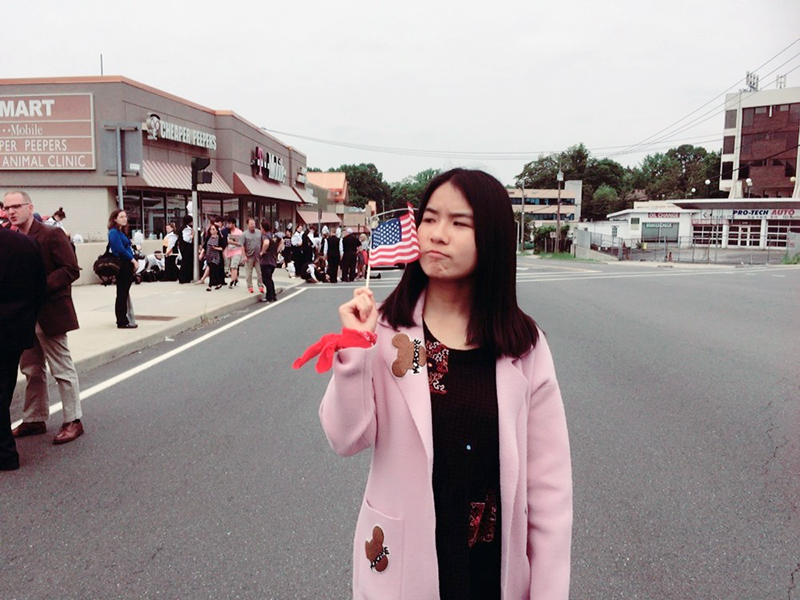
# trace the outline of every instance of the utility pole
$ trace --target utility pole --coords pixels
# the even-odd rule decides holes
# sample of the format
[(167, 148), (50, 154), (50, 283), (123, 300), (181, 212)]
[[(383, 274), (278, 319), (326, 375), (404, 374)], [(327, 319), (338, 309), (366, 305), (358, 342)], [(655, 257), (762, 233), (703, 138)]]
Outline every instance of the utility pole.
[(200, 275), (198, 257), (198, 248), (199, 244), (198, 235), (198, 225), (199, 207), (197, 187), (199, 183), (205, 184), (212, 183), (212, 172), (203, 171), (210, 165), (210, 159), (201, 157), (193, 157), (191, 163), (191, 177), (192, 202), (193, 252), (193, 280), (198, 282)]
[(521, 213), (520, 236), (520, 254), (524, 253), (525, 233), (525, 192), (524, 177), (521, 181)]
[(561, 160), (559, 156), (559, 169), (557, 175), (558, 198), (557, 199), (557, 217), (556, 240), (556, 252), (560, 252), (561, 248), (561, 185), (564, 179), (564, 174), (560, 166)]

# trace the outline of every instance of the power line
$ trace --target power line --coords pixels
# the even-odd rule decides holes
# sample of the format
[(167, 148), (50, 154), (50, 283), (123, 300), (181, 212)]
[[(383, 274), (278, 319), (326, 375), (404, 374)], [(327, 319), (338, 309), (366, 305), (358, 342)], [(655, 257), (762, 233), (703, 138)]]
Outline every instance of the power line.
[[(504, 161), (530, 161), (531, 156), (553, 154), (558, 151), (535, 150), (537, 151), (473, 152), (434, 150), (425, 150), (391, 147), (374, 146), (370, 145), (337, 141), (263, 128), (264, 130), (272, 134), (298, 138), (318, 143), (343, 147), (379, 153), (440, 158)], [(718, 134), (707, 134), (699, 137), (695, 136), (674, 140), (670, 143), (682, 141), (699, 143), (700, 144), (722, 141)], [(631, 145), (620, 145), (591, 148), (586, 149), (593, 154), (602, 154), (606, 151), (621, 148), (627, 148)], [(707, 140), (708, 136), (713, 136)]]
[[(742, 78), (724, 91), (713, 98), (696, 109), (670, 125), (647, 137), (636, 144), (629, 148), (639, 147), (649, 140), (672, 128), (717, 99), (725, 94), (732, 89), (739, 85), (743, 80)], [(799, 37), (782, 50), (768, 60), (752, 72), (756, 72), (771, 62), (780, 55), (787, 51), (791, 47), (800, 41)]]
[[(268, 133), (296, 138), (318, 143), (371, 152), (400, 155), (434, 158), (498, 161), (530, 161), (531, 156), (554, 154), (558, 152), (550, 150), (520, 151), (463, 151), (433, 150), (379, 146), (333, 140), (263, 128)], [(703, 138), (714, 135), (712, 139), (699, 139), (695, 137), (676, 139), (674, 137), (713, 118), (725, 110), (725, 103), (716, 106), (678, 129), (647, 143), (646, 142), (677, 125), (738, 85), (741, 80), (671, 125), (635, 144), (599, 147), (586, 150), (599, 157), (606, 158), (659, 150), (655, 145), (667, 142), (671, 144), (683, 141), (692, 141), (696, 144), (703, 144), (717, 142), (721, 139), (717, 134), (706, 134)], [(798, 38), (759, 67), (756, 71), (768, 64), (795, 44), (800, 42)], [(770, 75), (799, 56), (799, 52), (763, 77)], [(785, 73), (787, 74), (799, 69), (799, 65)], [(607, 154), (608, 150), (618, 150)]]
[[(718, 106), (704, 113), (675, 131), (652, 142), (643, 145), (640, 143), (633, 148), (639, 147), (643, 150), (653, 144), (671, 139), (673, 136), (678, 135), (700, 124), (709, 120), (725, 111), (725, 102), (720, 107)], [(771, 75), (796, 58), (800, 57), (800, 53), (798, 53), (765, 75), (764, 77)], [(786, 73), (792, 72), (800, 67), (799, 65)]]

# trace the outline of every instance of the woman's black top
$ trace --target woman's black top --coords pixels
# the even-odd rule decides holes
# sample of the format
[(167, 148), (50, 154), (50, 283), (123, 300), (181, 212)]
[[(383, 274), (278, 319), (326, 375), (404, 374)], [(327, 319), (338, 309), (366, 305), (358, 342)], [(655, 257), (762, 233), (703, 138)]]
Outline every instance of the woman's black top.
[(496, 384), (496, 361), (493, 354), (485, 349), (463, 350), (450, 349), (437, 341), (425, 325), (425, 338), (432, 407), (433, 442), (433, 487), (436, 517), (436, 539), (441, 600), (491, 600), (500, 598), (501, 515), (498, 416)]

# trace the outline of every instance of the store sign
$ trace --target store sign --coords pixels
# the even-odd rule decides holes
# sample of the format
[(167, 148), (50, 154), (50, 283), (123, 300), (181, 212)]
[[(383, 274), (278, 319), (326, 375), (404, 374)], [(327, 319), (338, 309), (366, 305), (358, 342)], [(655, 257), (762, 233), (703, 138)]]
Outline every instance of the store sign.
[(282, 158), (274, 154), (268, 152), (262, 148), (257, 146), (254, 151), (253, 158), (251, 164), (255, 176), (259, 176), (279, 182), (283, 183), (286, 178), (286, 170), (282, 162)]
[(728, 225), (728, 219), (704, 218), (700, 218), (698, 219), (693, 219), (692, 222), (693, 225)]
[(668, 212), (660, 213), (655, 212), (653, 213), (648, 213), (648, 218), (662, 219), (669, 218), (679, 218), (681, 213), (666, 213)]
[(646, 229), (670, 229), (678, 226), (678, 223), (665, 223), (644, 223), (643, 226)]
[(783, 220), (800, 219), (800, 210), (792, 209), (737, 209), (733, 211), (733, 219), (751, 219), (755, 218), (773, 220)]
[(95, 170), (93, 103), (93, 94), (32, 94), (30, 95), (0, 96), (0, 170)]
[(307, 167), (303, 167), (299, 169), (298, 170), (296, 177), (296, 182), (301, 184), (305, 184), (307, 180)]
[(216, 135), (202, 131), (189, 128), (166, 121), (162, 120), (157, 114), (150, 113), (142, 127), (148, 132), (148, 139), (153, 140), (164, 139), (213, 150), (217, 150), (217, 142)]

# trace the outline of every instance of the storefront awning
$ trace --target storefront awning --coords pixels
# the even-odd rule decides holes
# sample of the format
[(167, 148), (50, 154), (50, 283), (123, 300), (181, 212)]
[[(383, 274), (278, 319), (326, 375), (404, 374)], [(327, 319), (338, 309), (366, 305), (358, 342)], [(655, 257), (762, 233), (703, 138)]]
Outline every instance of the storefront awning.
[(236, 194), (242, 194), (255, 196), (272, 199), (283, 200), (296, 203), (300, 203), (301, 199), (296, 195), (291, 187), (283, 184), (273, 183), (247, 175), (239, 173), (234, 173), (234, 190)]
[(327, 224), (341, 224), (341, 219), (336, 213), (328, 212), (322, 212), (320, 217), (318, 211), (307, 211), (297, 210), (297, 214), (302, 221), (308, 225), (314, 225), (318, 223)]
[(306, 189), (292, 188), (295, 193), (299, 196), (302, 201), (307, 204), (318, 205), (318, 199)]
[[(170, 164), (156, 161), (143, 160), (141, 177), (135, 178), (133, 182), (129, 181), (128, 185), (139, 183), (146, 187), (175, 190), (191, 191), (191, 166)], [(212, 184), (198, 184), (198, 191), (234, 195), (233, 191), (217, 171), (212, 171)]]

